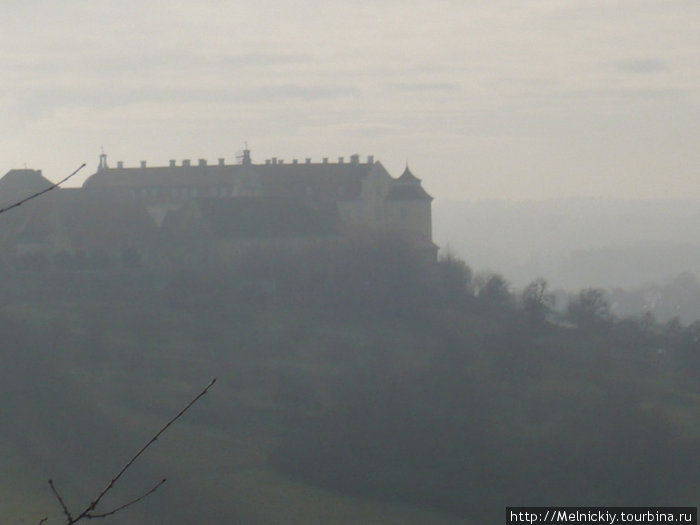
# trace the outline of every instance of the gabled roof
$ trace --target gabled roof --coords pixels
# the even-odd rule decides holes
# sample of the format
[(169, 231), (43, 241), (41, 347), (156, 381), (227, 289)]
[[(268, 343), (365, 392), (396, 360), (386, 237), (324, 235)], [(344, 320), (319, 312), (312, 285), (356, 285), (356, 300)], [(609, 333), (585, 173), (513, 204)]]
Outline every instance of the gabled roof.
[(341, 200), (358, 198), (361, 192), (362, 181), (368, 177), (374, 167), (374, 164), (328, 163), (305, 163), (301, 164), (269, 164), (252, 166), (255, 171), (260, 174), (264, 194), (268, 195), (290, 197), (310, 197), (323, 200)]
[(83, 188), (114, 187), (168, 186), (228, 183), (234, 178), (245, 175), (251, 171), (249, 167), (240, 165), (230, 165), (224, 166), (214, 165), (196, 166), (135, 167), (104, 168), (89, 177), (84, 183)]

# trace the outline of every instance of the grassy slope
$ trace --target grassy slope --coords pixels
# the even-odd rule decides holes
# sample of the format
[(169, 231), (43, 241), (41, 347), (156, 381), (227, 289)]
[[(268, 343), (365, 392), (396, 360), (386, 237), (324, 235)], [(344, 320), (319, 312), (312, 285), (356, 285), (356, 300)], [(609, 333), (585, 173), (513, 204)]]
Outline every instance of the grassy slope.
[[(150, 450), (140, 467), (125, 479), (115, 502), (129, 498), (166, 474), (171, 481), (149, 500), (115, 518), (113, 523), (348, 523), (431, 523), (440, 524), (465, 523), (456, 517), (406, 503), (372, 500), (323, 490), (279, 474), (267, 465), (267, 454), (296, 428), (297, 421), (334, 404), (334, 389), (345, 376), (356, 377), (366, 367), (402, 377), (431, 362), (436, 344), (434, 336), (410, 323), (393, 321), (359, 322), (335, 318), (317, 319), (300, 310), (271, 309), (255, 315), (229, 316), (212, 311), (165, 309), (151, 307), (44, 304), (6, 308), (4, 314), (25, 320), (32, 326), (52, 326), (64, 334), (55, 348), (57, 354), (54, 371), (58, 379), (70, 378), (70, 389), (55, 391), (59, 399), (66, 391), (75, 392), (89, 405), (95, 426), (110, 427), (105, 431), (75, 435), (84, 445), (58, 449), (51, 422), (32, 421), (33, 450), (12, 439), (0, 439), (3, 463), (0, 480), (0, 515), (32, 522), (35, 516), (48, 515), (60, 520), (60, 513), (45, 484), (48, 474), (64, 481), (72, 501), (85, 501), (149, 436), (213, 376), (220, 378), (214, 390)], [(661, 374), (642, 380), (622, 362), (615, 369), (601, 370), (571, 361), (575, 369), (549, 370), (546, 381), (533, 383), (531, 396), (552, 399), (567, 395), (599, 397), (595, 381), (615, 374), (624, 385), (636, 382), (644, 402), (667, 411), (687, 433), (700, 434), (700, 398), (676, 391), (674, 384)], [(313, 404), (300, 408), (279, 401), (279, 383), (288, 379), (311, 386)], [(454, 324), (467, 334), (489, 329), (471, 319), (455, 319)], [(550, 344), (555, 349), (571, 343), (570, 337), (553, 335)], [(97, 460), (87, 463), (79, 448), (96, 449)], [(512, 418), (522, 417), (517, 399), (512, 401)], [(39, 455), (26, 456), (43, 443), (50, 447)], [(589, 352), (590, 348), (566, 348), (573, 355)], [(699, 489), (689, 487), (688, 494), (697, 494)], [(531, 423), (524, 417), (522, 429)]]
[[(265, 462), (270, 449), (291, 430), (287, 409), (275, 401), (275, 386), (280, 374), (298, 374), (316, 379), (322, 391), (326, 378), (339, 375), (346, 364), (337, 360), (338, 344), (370, 355), (377, 345), (402, 336), (392, 329), (374, 329), (367, 333), (354, 327), (331, 324), (319, 330), (293, 316), (287, 319), (278, 312), (248, 323), (216, 328), (216, 344), (211, 343), (212, 334), (200, 329), (203, 321), (180, 313), (143, 322), (143, 314), (116, 307), (102, 313), (110, 320), (102, 325), (104, 354), (96, 357), (76, 343), (89, 336), (91, 311), (78, 305), (38, 306), (24, 305), (17, 309), (6, 309), (5, 314), (43, 325), (52, 323), (71, 335), (54, 373), (61, 377), (70, 377), (71, 389), (77, 391), (97, 412), (96, 418), (120, 430), (114, 458), (102, 458), (86, 466), (75, 449), (43, 450), (57, 470), (49, 474), (62, 482), (71, 502), (81, 502), (108, 479), (114, 469), (192, 395), (213, 375), (220, 379), (212, 393), (150, 449), (141, 467), (126, 477), (114, 502), (134, 495), (165, 474), (171, 481), (145, 502), (113, 519), (113, 523), (145, 523), (165, 519), (169, 523), (209, 522), (311, 524), (431, 523), (448, 525), (465, 522), (443, 513), (409, 504), (353, 497), (313, 487), (275, 472)], [(46, 514), (60, 523), (60, 510), (49, 493), (42, 457), (26, 457), (28, 451), (15, 441), (3, 442), (4, 466), (1, 477), (0, 516), (31, 521)], [(89, 432), (75, 436), (89, 449), (92, 437)], [(48, 427), (31, 429), (34, 436), (51, 431)], [(416, 344), (403, 344), (416, 352)], [(74, 484), (71, 476), (83, 477)]]

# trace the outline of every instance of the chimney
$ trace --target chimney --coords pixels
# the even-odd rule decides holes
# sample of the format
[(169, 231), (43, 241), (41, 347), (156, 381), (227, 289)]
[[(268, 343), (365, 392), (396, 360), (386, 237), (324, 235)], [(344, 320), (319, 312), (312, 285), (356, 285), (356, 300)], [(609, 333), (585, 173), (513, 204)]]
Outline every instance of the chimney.
[(201, 167), (205, 167), (207, 166), (207, 162), (206, 159), (198, 159), (198, 166)]
[(142, 168), (146, 168), (146, 161), (141, 161), (140, 163), (140, 167)]
[(170, 160), (169, 161), (169, 167), (171, 167), (172, 168), (176, 166), (176, 160), (172, 159)]
[(369, 155), (367, 158), (367, 163), (371, 165), (374, 163), (374, 159), (373, 155)]
[(292, 163), (294, 164), (298, 164), (298, 160), (297, 159), (293, 159)]
[(323, 160), (323, 164), (328, 164), (328, 157), (324, 157)]
[(186, 159), (182, 161), (182, 166), (185, 167), (190, 167), (190, 159)]
[(265, 162), (266, 165), (270, 165), (271, 163), (270, 159), (266, 159)]
[(311, 158), (306, 158), (305, 161), (306, 164), (310, 164), (311, 162)]
[(225, 159), (223, 158), (219, 158), (218, 161), (218, 165), (222, 167), (225, 166)]
[(354, 165), (358, 165), (359, 163), (359, 155), (355, 154), (350, 156), (350, 163)]
[(271, 160), (271, 164), (276, 165), (277, 163), (277, 158), (275, 157), (274, 156)]
[(118, 161), (117, 164), (117, 168), (119, 169), (123, 169), (124, 165), (123, 161)]
[(345, 163), (344, 162), (344, 158), (343, 157), (339, 157), (338, 159), (338, 163), (341, 164)]

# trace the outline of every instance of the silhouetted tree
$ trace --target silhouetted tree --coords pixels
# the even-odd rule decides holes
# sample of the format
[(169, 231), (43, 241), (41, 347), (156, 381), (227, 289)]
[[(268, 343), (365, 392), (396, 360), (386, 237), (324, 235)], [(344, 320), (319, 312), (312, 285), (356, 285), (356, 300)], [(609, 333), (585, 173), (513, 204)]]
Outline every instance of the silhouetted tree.
[(485, 307), (493, 309), (507, 309), (512, 308), (515, 304), (515, 299), (510, 290), (510, 286), (507, 280), (499, 274), (490, 274), (479, 278), (477, 298)]
[(437, 266), (437, 274), (441, 296), (445, 299), (451, 302), (456, 302), (463, 301), (473, 293), (473, 276), (471, 268), (463, 261), (448, 251), (445, 255), (440, 257)]
[(595, 288), (588, 288), (579, 292), (577, 296), (571, 299), (568, 303), (566, 313), (567, 319), (582, 329), (596, 329), (610, 324), (612, 320), (612, 315), (609, 301), (607, 299), (603, 290)]
[(555, 295), (548, 290), (548, 283), (543, 278), (539, 278), (526, 286), (521, 295), (521, 301), (524, 312), (529, 322), (540, 323), (544, 322), (551, 313), (555, 305)]

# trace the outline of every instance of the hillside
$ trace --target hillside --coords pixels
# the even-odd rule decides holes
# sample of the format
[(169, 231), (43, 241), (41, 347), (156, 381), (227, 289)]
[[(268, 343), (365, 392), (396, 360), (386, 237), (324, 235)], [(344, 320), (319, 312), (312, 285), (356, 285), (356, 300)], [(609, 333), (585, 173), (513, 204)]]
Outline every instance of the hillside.
[(170, 481), (154, 495), (112, 518), (112, 523), (494, 523), (506, 505), (637, 505), (690, 504), (699, 496), (700, 386), (697, 325), (661, 324), (647, 318), (614, 319), (599, 296), (586, 292), (576, 298), (564, 319), (553, 316), (547, 285), (530, 287), (527, 294), (515, 297), (500, 276), (477, 282), (464, 262), (451, 258), (428, 266), (403, 245), (385, 240), (355, 245), (337, 253), (257, 254), (245, 265), (222, 272), (155, 275), (142, 270), (109, 273), (89, 271), (55, 273), (8, 271), (0, 284), (5, 300), (0, 316), (4, 336), (0, 353), (4, 407), (0, 445), (12, 460), (2, 472), (2, 515), (34, 523), (44, 516), (59, 524), (62, 515), (45, 481), (52, 477), (70, 502), (85, 502), (163, 422), (215, 375), (219, 379), (213, 391), (161, 439), (119, 486), (113, 502), (130, 499), (166, 475)]

